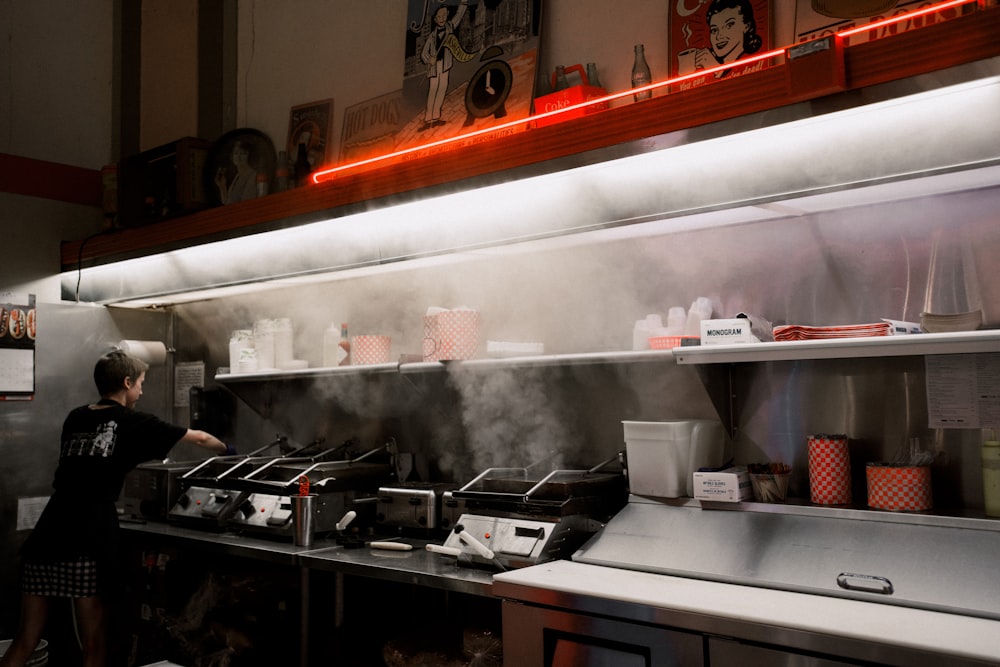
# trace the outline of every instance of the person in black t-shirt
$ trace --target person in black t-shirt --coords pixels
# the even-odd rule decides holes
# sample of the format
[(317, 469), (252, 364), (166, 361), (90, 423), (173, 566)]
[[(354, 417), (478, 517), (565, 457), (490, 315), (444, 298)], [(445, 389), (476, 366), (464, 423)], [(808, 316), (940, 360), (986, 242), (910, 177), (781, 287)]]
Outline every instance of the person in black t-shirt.
[(53, 480), (54, 492), (22, 550), (21, 577), (22, 596), (20, 625), (16, 636), (0, 662), (0, 667), (23, 667), (42, 638), (52, 597), (72, 597), (85, 667), (104, 667), (108, 657), (106, 596), (115, 580), (114, 564), (119, 527), (115, 503), (121, 492), (126, 474), (143, 461), (165, 458), (172, 447), (181, 441), (204, 448), (214, 455), (235, 455), (235, 449), (206, 432), (166, 423), (153, 415), (133, 410), (141, 394), (148, 364), (118, 350), (101, 357), (94, 368), (94, 378), (101, 400), (72, 410), (63, 423), (59, 461)]

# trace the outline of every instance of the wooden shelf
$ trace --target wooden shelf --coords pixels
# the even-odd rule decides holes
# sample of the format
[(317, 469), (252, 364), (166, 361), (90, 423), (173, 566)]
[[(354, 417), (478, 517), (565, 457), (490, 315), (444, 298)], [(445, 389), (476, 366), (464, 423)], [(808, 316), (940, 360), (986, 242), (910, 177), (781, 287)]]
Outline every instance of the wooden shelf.
[[(195, 213), (187, 216), (62, 243), (60, 264), (63, 271), (204, 243), (225, 238), (301, 224), (322, 218), (350, 215), (364, 202), (476, 179), (476, 183), (510, 179), (512, 170), (530, 167), (544, 169), (544, 164), (578, 155), (582, 161), (605, 159), (584, 154), (728, 119), (785, 106), (802, 97), (790, 95), (788, 68), (782, 62), (759, 72), (602, 111), (435, 154), (345, 172), (329, 182)], [(986, 8), (951, 20), (845, 48), (846, 90), (854, 90), (998, 56), (1000, 51), (1000, 9)], [(560, 167), (551, 163), (550, 171)], [(636, 147), (622, 153), (636, 152)]]

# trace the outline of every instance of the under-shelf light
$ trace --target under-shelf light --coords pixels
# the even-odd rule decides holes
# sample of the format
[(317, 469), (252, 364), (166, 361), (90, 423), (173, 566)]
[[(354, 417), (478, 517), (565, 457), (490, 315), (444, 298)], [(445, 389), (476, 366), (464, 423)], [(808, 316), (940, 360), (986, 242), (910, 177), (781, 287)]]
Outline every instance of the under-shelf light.
[[(728, 70), (737, 65), (745, 65), (785, 56), (790, 45), (740, 59), (734, 62), (703, 69), (657, 82), (592, 99), (551, 111), (538, 113), (524, 118), (513, 120), (472, 131), (337, 166), (318, 170), (312, 174), (312, 182), (318, 184), (334, 179), (339, 175), (371, 165), (388, 162), (440, 148), (462, 144), (476, 138), (512, 129), (526, 129), (528, 125), (542, 119), (557, 117), (570, 118), (573, 112), (596, 107), (635, 95), (685, 83), (685, 82)], [(836, 37), (845, 38), (971, 3), (977, 3), (981, 0), (945, 0), (945, 1), (875, 22), (837, 32)]]
[[(760, 118), (730, 121), (716, 136), (672, 134), (669, 147), (539, 175), (406, 201), (294, 226), (67, 272), (61, 276), (63, 298), (72, 301), (76, 286), (82, 284), (77, 300), (142, 307), (216, 298), (286, 286), (465, 261), (508, 252), (523, 252), (764, 221), (780, 217), (979, 188), (997, 188), (1000, 165), (1000, 120), (994, 112), (1000, 99), (1000, 65), (977, 63), (936, 75), (933, 89), (901, 96), (897, 85), (872, 90), (866, 105), (814, 115), (807, 107), (758, 127)], [(940, 120), (957, 107), (980, 120), (956, 135), (941, 126)], [(911, 151), (911, 137), (921, 137), (922, 151)], [(725, 161), (720, 171), (719, 154), (740, 158)], [(880, 159), (858, 161), (858, 156), (874, 154)], [(733, 131), (734, 124), (750, 131)]]

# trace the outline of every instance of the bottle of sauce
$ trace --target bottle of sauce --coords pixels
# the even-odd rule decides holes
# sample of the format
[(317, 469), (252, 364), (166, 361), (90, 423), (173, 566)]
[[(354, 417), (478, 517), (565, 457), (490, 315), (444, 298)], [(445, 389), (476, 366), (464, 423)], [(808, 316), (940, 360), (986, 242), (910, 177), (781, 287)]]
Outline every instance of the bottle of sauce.
[(323, 337), (323, 367), (334, 367), (339, 365), (340, 360), (339, 355), (340, 349), (339, 345), (340, 341), (340, 327), (335, 324), (331, 324), (325, 331)]
[(983, 491), (984, 497), (984, 509), (986, 516), (1000, 518), (1000, 442), (993, 434), (990, 439), (983, 441), (982, 452)]
[(339, 366), (346, 366), (351, 365), (350, 347), (350, 340), (348, 334), (348, 325), (342, 322), (341, 326), (340, 339), (338, 345), (338, 350), (337, 354)]
[[(651, 71), (645, 57), (643, 44), (636, 44), (634, 47), (634, 61), (631, 76), (631, 83), (633, 88), (644, 86), (651, 83)], [(648, 99), (652, 97), (652, 91), (647, 90), (634, 95), (634, 100), (637, 101)]]

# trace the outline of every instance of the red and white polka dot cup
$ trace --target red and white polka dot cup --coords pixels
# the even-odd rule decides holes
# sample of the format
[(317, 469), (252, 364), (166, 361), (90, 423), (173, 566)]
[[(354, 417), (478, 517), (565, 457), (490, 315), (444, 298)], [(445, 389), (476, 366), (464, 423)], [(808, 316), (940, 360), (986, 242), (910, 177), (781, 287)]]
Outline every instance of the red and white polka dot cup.
[(423, 351), (424, 361), (438, 361), (474, 359), (480, 357), (482, 318), (478, 311), (464, 309), (442, 310), (434, 314), (426, 315), (424, 319), (424, 334)]
[(391, 341), (390, 336), (374, 335), (358, 335), (351, 338), (351, 365), (366, 365), (390, 363)]

